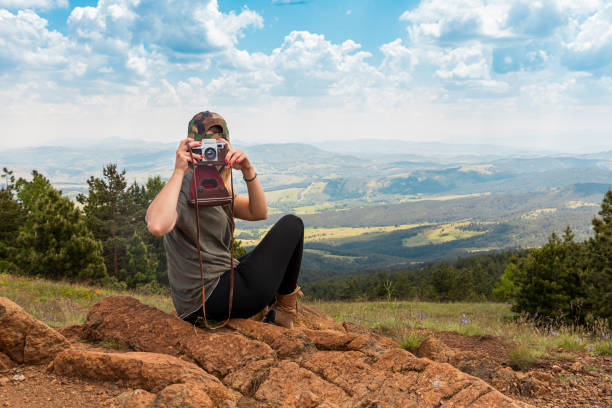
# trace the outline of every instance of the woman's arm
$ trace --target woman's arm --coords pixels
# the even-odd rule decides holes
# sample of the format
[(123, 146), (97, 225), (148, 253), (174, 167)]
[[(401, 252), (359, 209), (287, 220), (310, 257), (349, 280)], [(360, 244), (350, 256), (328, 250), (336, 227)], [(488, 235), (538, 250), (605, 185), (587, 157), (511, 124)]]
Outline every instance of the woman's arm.
[[(162, 236), (172, 231), (176, 222), (178, 216), (176, 208), (184, 174), (188, 167), (188, 163), (191, 159), (188, 150), (188, 145), (194, 147), (202, 142), (193, 142), (193, 139), (187, 138), (182, 141), (179, 146), (176, 153), (176, 158), (175, 169), (170, 179), (165, 185), (148, 207), (145, 219), (149, 232), (156, 236)], [(200, 158), (200, 155), (194, 155), (195, 158)]]
[(248, 182), (247, 181), (248, 197), (236, 196), (234, 202), (234, 216), (244, 220), (254, 221), (266, 219), (268, 210), (264, 192), (259, 180), (255, 175), (255, 171), (246, 154), (242, 151), (235, 149), (230, 148), (226, 156), (226, 160), (230, 168), (241, 170), (243, 174), (243, 178), (246, 180), (254, 179)]
[[(255, 179), (247, 183), (248, 197), (238, 196), (235, 197), (234, 206), (234, 213), (235, 217), (245, 220), (254, 221), (266, 219), (268, 210), (264, 192), (262, 187), (257, 177)], [(243, 177), (246, 179), (252, 179), (255, 175), (254, 169), (251, 165), (250, 169), (243, 170)]]

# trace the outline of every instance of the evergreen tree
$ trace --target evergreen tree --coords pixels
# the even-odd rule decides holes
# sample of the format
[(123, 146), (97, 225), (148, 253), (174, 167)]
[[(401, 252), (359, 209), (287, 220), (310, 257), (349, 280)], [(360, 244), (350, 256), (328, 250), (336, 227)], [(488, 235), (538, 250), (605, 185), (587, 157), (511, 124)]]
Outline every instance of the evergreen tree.
[(80, 212), (71, 201), (50, 185), (49, 180), (37, 172), (32, 171), (33, 179), (29, 182), (21, 178), (17, 183), (17, 196), (25, 208), (27, 217), (19, 229), (19, 234), (16, 240), (16, 263), (25, 274), (42, 276), (53, 279), (63, 278), (96, 281), (105, 280), (107, 277), (100, 244), (89, 230)]
[(563, 239), (553, 232), (547, 243), (541, 248), (535, 249), (517, 265), (518, 269), (514, 282), (517, 288), (512, 309), (516, 312), (523, 312), (541, 322), (548, 322), (578, 325), (584, 324), (588, 311), (584, 282), (582, 246), (573, 241), (573, 235), (569, 227), (564, 231)]
[(138, 234), (134, 232), (127, 249), (126, 264), (125, 268), (121, 269), (119, 276), (121, 281), (125, 281), (129, 288), (132, 288), (155, 281), (155, 274), (157, 266), (157, 260), (153, 257), (149, 255), (147, 247)]
[(145, 221), (145, 216), (149, 205), (161, 190), (166, 183), (161, 180), (160, 176), (150, 176), (144, 186), (137, 188), (136, 182), (130, 187), (130, 191), (138, 205), (138, 213), (136, 219), (140, 236), (147, 248), (148, 254), (155, 259), (156, 263), (155, 278), (160, 284), (168, 285), (167, 264), (165, 250), (163, 246), (163, 238), (155, 236), (149, 233)]
[(515, 281), (516, 277), (519, 272), (516, 264), (517, 260), (514, 260), (509, 263), (493, 290), (493, 294), (497, 300), (508, 301), (512, 299), (516, 294), (516, 288)]
[(592, 223), (594, 231), (594, 236), (588, 241), (588, 270), (589, 272), (587, 280), (589, 299), (593, 305), (593, 309), (594, 317), (608, 320), (608, 324), (612, 326), (612, 190), (608, 190), (604, 196), (599, 213), (599, 217), (594, 217)]
[(444, 301), (454, 300), (452, 292), (457, 285), (456, 272), (454, 268), (444, 261), (434, 271), (431, 277), (431, 284), (433, 287), (439, 300)]
[(107, 269), (115, 278), (119, 279), (119, 270), (126, 267), (126, 251), (130, 238), (134, 231), (138, 213), (138, 208), (134, 200), (135, 191), (128, 191), (125, 174), (125, 170), (118, 172), (116, 164), (110, 163), (103, 168), (103, 177), (90, 177), (87, 182), (89, 188), (88, 195), (79, 194), (77, 199), (82, 205), (87, 218), (87, 223), (96, 238), (101, 241), (104, 249), (104, 258)]
[(0, 271), (17, 272), (17, 268), (13, 261), (15, 254), (16, 237), (19, 229), (23, 224), (25, 220), (25, 211), (21, 203), (17, 201), (14, 192), (16, 187), (13, 172), (4, 167), (2, 177), (4, 182), (0, 189), (0, 220), (3, 220), (0, 224)]

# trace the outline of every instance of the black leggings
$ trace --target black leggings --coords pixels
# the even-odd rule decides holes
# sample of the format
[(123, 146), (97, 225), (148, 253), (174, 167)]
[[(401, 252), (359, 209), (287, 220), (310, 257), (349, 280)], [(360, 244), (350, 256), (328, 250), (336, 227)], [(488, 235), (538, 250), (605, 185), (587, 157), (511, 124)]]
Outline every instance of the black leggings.
[[(234, 288), (231, 317), (242, 318), (247, 318), (254, 315), (273, 302), (275, 293), (288, 294), (295, 290), (299, 273), (303, 249), (304, 227), (302, 220), (297, 216), (289, 214), (279, 219), (260, 242), (253, 250), (239, 258), (240, 264), (235, 268), (234, 279)], [(222, 275), (218, 284), (205, 303), (207, 318), (219, 321), (227, 319), (230, 282), (230, 273), (228, 271)], [(201, 308), (183, 319), (193, 323), (203, 315)]]

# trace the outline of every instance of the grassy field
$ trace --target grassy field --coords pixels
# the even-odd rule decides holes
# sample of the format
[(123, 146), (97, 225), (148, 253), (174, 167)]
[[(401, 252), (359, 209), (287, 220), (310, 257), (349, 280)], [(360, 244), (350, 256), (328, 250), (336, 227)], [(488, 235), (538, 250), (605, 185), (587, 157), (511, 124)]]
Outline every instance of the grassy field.
[[(412, 349), (416, 348), (428, 330), (450, 331), (469, 336), (486, 334), (499, 336), (510, 346), (509, 359), (520, 367), (527, 367), (538, 360), (552, 356), (550, 350), (561, 349), (571, 352), (581, 351), (595, 356), (612, 354), (612, 341), (609, 333), (602, 327), (592, 332), (569, 328), (537, 328), (530, 323), (513, 315), (508, 304), (496, 303), (445, 303), (396, 301), (360, 302), (332, 302), (311, 301), (306, 302), (340, 321), (349, 321), (367, 326), (378, 332), (396, 338), (405, 348)], [(0, 273), (0, 296), (13, 300), (36, 318), (54, 327), (83, 323), (90, 307), (105, 296), (118, 295), (132, 296), (147, 304), (169, 313), (175, 312), (168, 293), (155, 294), (142, 291), (117, 290), (17, 276)]]
[[(375, 234), (386, 233), (394, 231), (412, 229), (420, 226), (431, 225), (428, 223), (423, 223), (419, 224), (407, 224), (384, 226), (362, 227), (333, 227), (327, 228), (323, 227), (305, 228), (304, 235), (305, 242), (319, 242), (324, 241), (332, 245), (336, 242), (349, 240), (368, 235), (368, 239), (374, 237), (369, 234)], [(241, 240), (243, 246), (255, 246), (271, 227), (266, 228), (250, 229), (246, 230), (236, 229), (235, 234), (236, 238)], [(461, 231), (465, 233), (470, 231)]]
[(481, 231), (474, 231), (461, 227), (466, 227), (471, 223), (468, 221), (463, 221), (439, 225), (433, 228), (427, 229), (412, 237), (403, 240), (402, 245), (406, 247), (414, 247), (435, 244), (439, 244), (461, 239), (465, 239), (484, 234), (488, 232), (487, 230)]

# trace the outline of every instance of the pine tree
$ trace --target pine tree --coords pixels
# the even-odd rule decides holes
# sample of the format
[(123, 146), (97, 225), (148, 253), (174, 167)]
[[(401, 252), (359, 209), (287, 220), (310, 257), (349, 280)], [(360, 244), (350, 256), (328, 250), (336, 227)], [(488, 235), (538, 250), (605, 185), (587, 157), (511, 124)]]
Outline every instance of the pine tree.
[(25, 210), (19, 201), (17, 201), (14, 192), (16, 187), (13, 172), (4, 167), (2, 177), (4, 182), (0, 189), (0, 220), (3, 220), (0, 224), (0, 271), (17, 272), (17, 268), (14, 262), (16, 239), (18, 231), (25, 221)]
[(550, 322), (577, 325), (581, 325), (585, 323), (588, 312), (588, 306), (584, 282), (583, 261), (583, 246), (573, 241), (573, 234), (568, 226), (562, 238), (553, 232), (547, 243), (543, 247), (532, 250), (528, 256), (520, 261), (514, 274), (516, 289), (512, 310), (516, 312), (522, 312), (543, 323)]
[(103, 178), (91, 177), (87, 181), (89, 188), (88, 195), (79, 194), (77, 201), (83, 204), (83, 210), (86, 214), (88, 226), (96, 238), (101, 241), (104, 249), (104, 258), (107, 269), (115, 278), (119, 278), (119, 270), (126, 267), (126, 251), (130, 237), (134, 232), (137, 210), (133, 197), (133, 193), (128, 192), (125, 171), (118, 172), (116, 164), (111, 163), (103, 168)]
[(608, 190), (604, 196), (599, 213), (599, 219), (596, 215), (592, 221), (594, 232), (594, 236), (588, 241), (588, 285), (589, 299), (593, 305), (593, 311), (594, 317), (608, 320), (608, 324), (612, 326), (612, 190)]
[(163, 238), (155, 236), (149, 233), (145, 221), (145, 214), (150, 204), (166, 183), (161, 180), (160, 176), (150, 176), (144, 186), (138, 188), (135, 182), (130, 188), (130, 192), (138, 206), (136, 221), (138, 227), (137, 229), (141, 238), (147, 247), (148, 254), (155, 259), (157, 265), (155, 273), (155, 277), (158, 283), (168, 285), (166, 252), (163, 246)]
[(17, 183), (18, 198), (24, 206), (27, 216), (23, 224), (19, 229), (19, 234), (16, 240), (16, 263), (25, 274), (42, 276), (54, 279), (64, 278), (93, 281), (105, 280), (107, 277), (100, 244), (88, 229), (85, 221), (80, 212), (71, 201), (51, 186), (48, 179), (33, 170), (33, 180), (29, 182), (21, 178)]
[(155, 274), (157, 266), (157, 262), (155, 258), (149, 255), (147, 247), (139, 235), (135, 232), (131, 239), (127, 249), (126, 264), (125, 268), (120, 270), (120, 280), (126, 282), (129, 288), (134, 288), (155, 281)]

